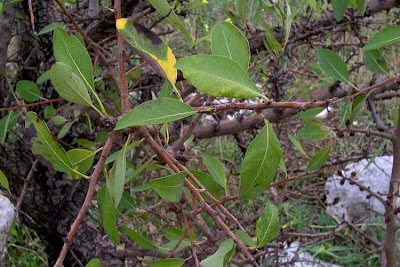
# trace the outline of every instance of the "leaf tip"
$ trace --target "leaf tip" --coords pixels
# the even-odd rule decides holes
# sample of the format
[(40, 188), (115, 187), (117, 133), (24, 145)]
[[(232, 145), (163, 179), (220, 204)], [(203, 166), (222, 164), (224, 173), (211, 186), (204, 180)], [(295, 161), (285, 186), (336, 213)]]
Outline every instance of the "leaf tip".
[(125, 27), (128, 21), (129, 20), (125, 18), (120, 18), (122, 19), (118, 19), (116, 22), (116, 26), (118, 30), (123, 30)]

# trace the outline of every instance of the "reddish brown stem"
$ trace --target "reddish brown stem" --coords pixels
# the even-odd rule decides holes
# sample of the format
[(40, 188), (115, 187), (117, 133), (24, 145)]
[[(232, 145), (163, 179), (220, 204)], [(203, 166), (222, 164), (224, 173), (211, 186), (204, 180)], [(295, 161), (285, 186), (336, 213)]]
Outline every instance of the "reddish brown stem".
[[(128, 87), (126, 81), (125, 55), (124, 48), (124, 40), (118, 30), (116, 36), (117, 36), (118, 50), (118, 54), (119, 76), (119, 86), (121, 102), (122, 109), (122, 113), (124, 114), (128, 112), (129, 112), (130, 108), (128, 94)], [(115, 0), (114, 9), (115, 7), (115, 19), (117, 20), (121, 18), (121, 0)]]
[(54, 267), (63, 267), (63, 262), (68, 251), (71, 245), (72, 241), (76, 234), (79, 226), (81, 223), (85, 215), (92, 203), (92, 199), (93, 199), (97, 183), (105, 165), (105, 161), (110, 152), (115, 140), (117, 135), (116, 133), (109, 134), (109, 136), (104, 145), (100, 158), (95, 167), (95, 169), (90, 178), (89, 187), (85, 199), (79, 212), (74, 222), (73, 223), (69, 232), (64, 240), (64, 244)]
[(8, 111), (15, 110), (23, 108), (34, 107), (34, 106), (43, 105), (55, 102), (59, 102), (63, 100), (62, 98), (57, 98), (55, 99), (51, 99), (39, 102), (32, 103), (20, 105), (9, 107), (0, 108), (0, 112), (3, 111)]

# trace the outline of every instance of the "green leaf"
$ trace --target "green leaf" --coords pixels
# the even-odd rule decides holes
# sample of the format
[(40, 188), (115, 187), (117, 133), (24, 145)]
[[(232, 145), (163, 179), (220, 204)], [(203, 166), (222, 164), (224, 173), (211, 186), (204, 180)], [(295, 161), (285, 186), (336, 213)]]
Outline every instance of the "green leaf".
[(40, 85), (41, 84), (45, 83), (46, 81), (50, 80), (50, 70), (48, 70), (44, 72), (37, 78), (36, 84)]
[(53, 40), (54, 56), (57, 62), (63, 63), (71, 68), (74, 74), (75, 74), (82, 80), (84, 85), (90, 90), (94, 93), (94, 87), (92, 62), (90, 57), (84, 45), (74, 36), (69, 34), (64, 30), (58, 27), (54, 31)]
[(102, 226), (105, 232), (108, 236), (114, 243), (118, 245), (120, 244), (117, 227), (116, 226), (116, 217), (114, 205), (112, 198), (106, 186), (103, 186), (101, 190), (99, 192), (97, 198)]
[(350, 1), (351, 0), (331, 0), (332, 4), (335, 18), (338, 22), (341, 21), (344, 15)]
[[(190, 171), (199, 181), (205, 189), (215, 197), (218, 199), (220, 199), (221, 195), (221, 191), (219, 186), (217, 182), (209, 175), (206, 173), (196, 170), (190, 170)], [(204, 196), (202, 197), (207, 197), (205, 196)]]
[(352, 104), (352, 110), (348, 119), (351, 121), (355, 121), (354, 120), (361, 111), (363, 107), (363, 105), (367, 99), (368, 97), (368, 95), (361, 95), (354, 99), (354, 100)]
[(242, 69), (238, 63), (224, 56), (210, 55), (196, 55), (183, 58), (176, 63), (176, 67), (182, 71), (185, 78), (193, 84), (198, 90), (211, 96), (220, 97), (245, 98), (260, 97), (265, 98), (249, 77), (246, 71)]
[(377, 49), (375, 50), (369, 50), (365, 51), (364, 56), (364, 64), (367, 69), (375, 73), (382, 74), (388, 74), (389, 72), (386, 61), (382, 53)]
[(50, 121), (52, 123), (54, 124), (52, 125), (59, 126), (60, 126), (64, 124), (68, 121), (65, 117), (60, 115), (57, 115), (53, 117)]
[(30, 102), (34, 102), (40, 99), (41, 97), (41, 93), (36, 83), (33, 82), (28, 80), (21, 80), (17, 82), (16, 86), (16, 90), (17, 92), (25, 101)]
[(157, 35), (146, 28), (134, 22), (124, 18), (116, 20), (116, 27), (126, 41), (132, 46), (138, 50), (138, 54), (161, 75), (169, 80), (172, 84), (176, 84), (177, 73), (177, 69), (175, 68), (176, 60), (172, 50), (165, 44), (162, 41)]
[(246, 246), (254, 248), (256, 247), (256, 245), (252, 238), (246, 233), (240, 230), (236, 229), (237, 230), (234, 230), (235, 235), (240, 238), (240, 239)]
[(41, 35), (54, 31), (55, 29), (60, 27), (60, 28), (64, 26), (64, 24), (57, 22), (53, 22), (51, 23), (46, 26), (41, 30), (40, 30), (38, 34), (37, 34), (38, 36)]
[(328, 145), (328, 146), (324, 148), (315, 154), (311, 159), (306, 169), (307, 173), (308, 172), (319, 169), (320, 168), (324, 165), (328, 158), (332, 147), (332, 145)]
[(44, 119), (48, 120), (49, 119), (57, 113), (57, 110), (52, 106), (46, 106), (44, 109)]
[(151, 188), (157, 192), (160, 196), (162, 198), (165, 200), (172, 202), (179, 202), (181, 198), (183, 191), (183, 182), (186, 176), (186, 173), (182, 172), (175, 174), (161, 178), (151, 180), (150, 183)]
[(317, 57), (320, 65), (324, 72), (337, 80), (344, 82), (349, 83), (349, 72), (348, 72), (346, 63), (335, 53), (329, 50), (325, 49), (319, 49), (317, 52)]
[(85, 266), (88, 267), (101, 267), (101, 260), (97, 258), (93, 258), (95, 259), (91, 259), (90, 262)]
[(61, 139), (65, 137), (66, 133), (67, 135), (74, 122), (67, 122), (67, 123), (63, 125), (60, 131), (57, 136), (57, 139)]
[(121, 233), (128, 235), (128, 237), (134, 241), (139, 245), (144, 248), (150, 250), (155, 250), (159, 248), (158, 246), (148, 239), (140, 234), (133, 230), (132, 230), (126, 226), (123, 226), (121, 229)]
[(115, 207), (118, 207), (124, 190), (125, 181), (126, 173), (126, 154), (128, 145), (130, 141), (129, 137), (127, 141), (125, 144), (119, 154), (115, 162), (111, 171), (111, 174), (107, 182), (107, 187), (114, 202)]
[[(124, 148), (121, 149), (115, 152), (106, 159), (105, 164), (108, 164), (114, 162), (119, 156), (122, 152)], [(132, 141), (128, 146), (126, 149), (126, 153), (127, 153), (138, 146), (142, 141), (143, 140), (138, 140), (136, 141)]]
[(382, 29), (375, 34), (366, 46), (364, 46), (364, 50), (373, 50), (388, 46), (396, 43), (400, 42), (400, 27), (399, 25), (395, 25), (393, 26), (389, 26)]
[(237, 62), (241, 67), (241, 68), (247, 72), (249, 66), (250, 58), (250, 51), (249, 44), (247, 40), (237, 27), (230, 23), (226, 22), (220, 22), (213, 28), (211, 36), (212, 53), (215, 55), (225, 56)]
[(275, 239), (279, 235), (280, 229), (280, 225), (278, 215), (278, 208), (274, 205), (270, 203), (267, 203), (256, 225), (257, 244), (257, 248), (263, 247), (268, 243)]
[(49, 162), (53, 165), (54, 169), (61, 172), (68, 172), (72, 171), (72, 164), (68, 156), (65, 151), (51, 135), (49, 130), (46, 125), (44, 121), (40, 119), (36, 113), (32, 112), (28, 112), (26, 116), (25, 125), (26, 131), (26, 135), (28, 139), (32, 146), (32, 150), (33, 154), (37, 156), (40, 161), (47, 166), (50, 167)]
[(230, 259), (232, 257), (236, 247), (232, 239), (227, 239), (221, 243), (217, 251), (212, 255), (202, 261), (201, 261), (200, 265), (203, 267), (222, 267), (226, 266), (226, 264)]
[(148, 0), (162, 16), (166, 17), (167, 21), (176, 27), (183, 35), (186, 40), (189, 44), (191, 46), (195, 45), (194, 44), (193, 40), (189, 32), (179, 18), (175, 13), (173, 9), (168, 3), (166, 0)]
[(238, 6), (239, 10), (240, 17), (241, 17), (244, 23), (246, 23), (247, 19), (248, 8), (248, 4), (249, 4), (247, 0), (239, 0)]
[(150, 267), (182, 267), (186, 260), (185, 259), (173, 258), (168, 258), (166, 259), (156, 260), (150, 264)]
[(364, 16), (366, 9), (367, 4), (367, 0), (356, 0), (356, 2), (358, 13), (360, 16)]
[(308, 126), (302, 129), (297, 132), (297, 136), (302, 139), (308, 141), (319, 141), (324, 139), (330, 134), (330, 130), (326, 128), (320, 126), (316, 126), (312, 125), (314, 126)]
[[(94, 151), (83, 149), (72, 149), (67, 152), (67, 154), (69, 158), (72, 163), (74, 169), (83, 174), (86, 174), (92, 166), (93, 164), (94, 158), (97, 152), (98, 151)], [(67, 174), (72, 178), (70, 179), (77, 179), (81, 177), (78, 174), (71, 172)]]
[(21, 113), (17, 113), (13, 111), (9, 111), (0, 121), (0, 143), (3, 144), (4, 144), (5, 141), (7, 136), (8, 131), (13, 128), (16, 124), (18, 120)]
[(210, 155), (206, 154), (205, 153), (202, 157), (203, 161), (207, 168), (207, 169), (211, 175), (218, 184), (224, 188), (226, 188), (226, 180), (225, 171), (223, 167), (223, 166), (218, 159)]
[(57, 62), (56, 64), (52, 66), (50, 76), (51, 74), (51, 80), (55, 90), (58, 92), (61, 97), (70, 102), (90, 107), (93, 107), (87, 88), (81, 79), (73, 72), (71, 67), (62, 63)]
[(288, 137), (291, 142), (300, 153), (306, 156), (307, 156), (306, 152), (305, 152), (299, 139), (295, 136), (291, 134), (289, 134)]
[(257, 196), (267, 189), (275, 175), (282, 155), (282, 150), (279, 141), (276, 136), (270, 123), (266, 121), (266, 124), (263, 128), (248, 146), (243, 163), (241, 173), (241, 179), (239, 191), (239, 195), (241, 199), (250, 199)]
[(115, 129), (118, 130), (134, 126), (147, 125), (161, 124), (178, 120), (188, 117), (196, 113), (196, 111), (190, 106), (178, 100), (171, 98), (159, 98), (161, 99), (151, 100), (143, 103), (136, 107), (124, 116), (118, 121)]
[(3, 171), (1, 169), (0, 171), (0, 186), (1, 186), (9, 191), (10, 191), (9, 187), (9, 183), (7, 178)]

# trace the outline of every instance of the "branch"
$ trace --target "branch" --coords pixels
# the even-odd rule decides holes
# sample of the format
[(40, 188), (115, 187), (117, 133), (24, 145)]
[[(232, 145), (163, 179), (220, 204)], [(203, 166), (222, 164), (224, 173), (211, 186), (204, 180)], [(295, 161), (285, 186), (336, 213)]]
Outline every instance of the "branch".
[(85, 215), (92, 203), (92, 199), (93, 199), (97, 183), (104, 167), (105, 161), (111, 150), (114, 145), (114, 142), (117, 136), (117, 133), (111, 133), (106, 141), (101, 154), (100, 158), (95, 167), (95, 169), (91, 176), (88, 190), (85, 199), (79, 212), (75, 220), (72, 225), (70, 230), (67, 236), (64, 240), (64, 244), (54, 267), (62, 267), (64, 259), (71, 245), (71, 243), (77, 232), (78, 228), (82, 221)]

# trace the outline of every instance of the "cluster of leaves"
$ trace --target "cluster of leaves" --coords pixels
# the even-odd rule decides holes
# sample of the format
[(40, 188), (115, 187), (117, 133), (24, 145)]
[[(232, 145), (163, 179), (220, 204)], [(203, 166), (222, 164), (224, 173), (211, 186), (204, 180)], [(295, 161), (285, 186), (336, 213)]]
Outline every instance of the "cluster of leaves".
[[(196, 109), (182, 101), (179, 91), (176, 87), (177, 71), (182, 71), (184, 78), (200, 92), (212, 97), (220, 97), (246, 99), (256, 98), (266, 102), (270, 101), (251, 79), (248, 72), (250, 61), (250, 50), (248, 41), (239, 29), (230, 22), (221, 22), (214, 26), (211, 33), (211, 54), (201, 54), (184, 57), (177, 61), (173, 52), (158, 36), (138, 23), (123, 18), (116, 21), (116, 27), (123, 37), (148, 64), (169, 82), (175, 97), (156, 97), (137, 106), (120, 118), (113, 131), (131, 131), (136, 127), (162, 124), (166, 130), (169, 123), (191, 117), (197, 113)], [(115, 244), (120, 244), (119, 235), (125, 234), (143, 248), (168, 254), (180, 243), (175, 252), (188, 248), (192, 241), (199, 242), (194, 235), (179, 228), (166, 228), (164, 234), (168, 242), (162, 245), (157, 244), (138, 232), (126, 226), (118, 228), (116, 223), (119, 214), (133, 206), (132, 196), (125, 191), (126, 186), (152, 163), (152, 158), (136, 169), (130, 168), (127, 156), (144, 140), (134, 140), (130, 134), (123, 147), (107, 158), (106, 163), (109, 168), (104, 170), (105, 183), (98, 193), (97, 202), (103, 229)], [(52, 28), (55, 64), (35, 82), (29, 81), (18, 81), (15, 92), (26, 102), (44, 100), (37, 85), (50, 79), (55, 90), (66, 101), (92, 109), (103, 118), (110, 116), (96, 91), (91, 58), (83, 42), (60, 27)], [(244, 201), (256, 198), (268, 189), (279, 168), (285, 172), (286, 168), (280, 143), (270, 122), (265, 119), (265, 125), (248, 145), (240, 172), (239, 198)], [(27, 112), (25, 120), (26, 132), (32, 146), (32, 152), (50, 167), (65, 173), (72, 179), (89, 178), (86, 174), (92, 168), (96, 154), (103, 148), (65, 150), (52, 135), (45, 121), (33, 112)], [(364, 47), (364, 64), (367, 69), (378, 74), (390, 74), (389, 70), (381, 48), (400, 42), (400, 26), (389, 26), (379, 31)], [(235, 233), (247, 247), (253, 250), (263, 247), (278, 236), (280, 229), (277, 207), (271, 203), (265, 203), (265, 207), (255, 226), (256, 239), (237, 229)], [(222, 163), (211, 155), (206, 154), (201, 157), (208, 173), (197, 170), (189, 170), (209, 193), (217, 199), (229, 195), (225, 171)], [(294, 147), (305, 156), (309, 157), (302, 145), (302, 141), (324, 141), (333, 131), (314, 116), (323, 109), (311, 109), (300, 114), (305, 127), (289, 138)], [(186, 192), (183, 185), (188, 173), (180, 172), (151, 180), (136, 191), (151, 189), (167, 202), (178, 203)], [(347, 65), (337, 53), (327, 49), (319, 49), (316, 55), (321, 69), (329, 76), (358, 90), (351, 80)], [(291, 12), (290, 1), (286, 1), (286, 14), (277, 5), (263, 1), (265, 6), (276, 11), (278, 15), (286, 17), (285, 41), (282, 45), (271, 33), (271, 29), (266, 25), (266, 47), (273, 54), (278, 55), (286, 45), (291, 31), (291, 22), (299, 11)], [(166, 0), (149, 0), (156, 10), (181, 32), (190, 46), (195, 45), (187, 29)], [(232, 239), (225, 239), (215, 253), (202, 261), (201, 266), (224, 266), (233, 255), (236, 246)], [(324, 166), (335, 143), (330, 143), (311, 157), (305, 171), (314, 171)], [(8, 131), (14, 127), (21, 113), (11, 111), (0, 122), (0, 142), (5, 142)], [(347, 112), (342, 120), (354, 120), (367, 98), (366, 93), (353, 100), (347, 100)], [(58, 139), (67, 134), (74, 122), (56, 114), (54, 110), (48, 110), (47, 117), (57, 126), (62, 126)], [(332, 0), (334, 18), (338, 21), (342, 20), (351, 0), (339, 1)], [(187, 259), (170, 258), (153, 262), (151, 266), (182, 266)], [(357, 0), (352, 3), (361, 16), (365, 11), (366, 1)], [(0, 170), (0, 185), (8, 190), (8, 181)], [(317, 0), (308, 0), (308, 6), (317, 9)], [(99, 259), (94, 259), (86, 266), (99, 266)], [(241, 13), (245, 17), (245, 1), (240, 1)], [(79, 117), (79, 111), (74, 117)]]

